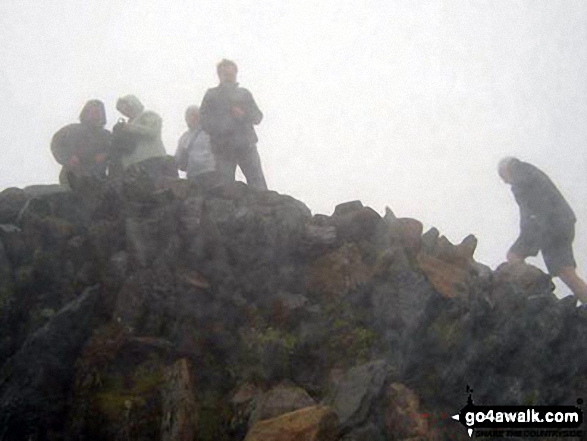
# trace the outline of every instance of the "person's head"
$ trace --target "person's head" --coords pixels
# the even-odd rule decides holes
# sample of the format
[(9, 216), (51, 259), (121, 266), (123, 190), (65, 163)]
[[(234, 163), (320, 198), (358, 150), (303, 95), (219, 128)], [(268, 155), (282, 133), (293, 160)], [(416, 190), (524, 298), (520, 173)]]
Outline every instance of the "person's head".
[(232, 82), (236, 82), (237, 72), (238, 74), (238, 68), (235, 62), (227, 59), (223, 59), (218, 63), (216, 67), (218, 76), (221, 83)]
[(104, 127), (106, 124), (106, 118), (105, 107), (102, 101), (98, 100), (89, 100), (84, 106), (80, 113), (79, 117), (80, 123), (88, 124), (97, 127)]
[(499, 175), (505, 183), (511, 184), (514, 178), (513, 173), (513, 167), (511, 167), (520, 161), (514, 157), (505, 157), (499, 161), (498, 166), (498, 173)]
[(142, 113), (144, 109), (143, 105), (137, 97), (133, 95), (126, 95), (126, 96), (119, 98), (116, 105), (116, 109), (125, 116), (132, 120)]
[(185, 116), (185, 120), (188, 127), (191, 130), (195, 129), (198, 126), (199, 122), (199, 107), (195, 105), (191, 105), (186, 109)]

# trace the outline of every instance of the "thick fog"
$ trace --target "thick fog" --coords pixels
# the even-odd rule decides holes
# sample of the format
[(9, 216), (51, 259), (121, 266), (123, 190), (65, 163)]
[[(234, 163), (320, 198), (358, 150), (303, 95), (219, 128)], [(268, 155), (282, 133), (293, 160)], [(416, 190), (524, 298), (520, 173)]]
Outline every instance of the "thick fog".
[[(0, 149), (0, 188), (57, 182), (59, 168), (48, 149), (51, 136), (63, 125), (77, 121), (80, 109), (89, 98), (106, 102), (109, 129), (119, 116), (114, 107), (118, 97), (132, 92), (164, 119), (164, 143), (171, 155), (184, 128), (183, 113), (188, 104), (199, 104), (207, 88), (217, 84), (215, 65), (222, 58), (234, 59), (239, 66), (239, 82), (252, 92), (265, 117), (258, 129), (259, 149), (269, 187), (304, 201), (314, 212), (330, 214), (339, 202), (359, 199), (382, 214), (386, 204), (399, 216), (416, 218), (457, 242), (471, 232), (480, 239), (475, 258), (493, 267), (501, 262), (518, 232), (518, 210), (509, 188), (497, 177), (496, 164), (501, 157), (511, 154), (539, 166), (554, 180), (578, 215), (575, 249), (580, 274), (587, 277), (587, 165), (584, 152), (587, 145), (587, 3), (583, 0), (457, 0), (351, 1), (327, 0), (311, 2), (201, 0), (197, 2), (61, 0), (54, 2), (3, 0), (0, 4)], [(544, 267), (540, 258), (528, 261)]]

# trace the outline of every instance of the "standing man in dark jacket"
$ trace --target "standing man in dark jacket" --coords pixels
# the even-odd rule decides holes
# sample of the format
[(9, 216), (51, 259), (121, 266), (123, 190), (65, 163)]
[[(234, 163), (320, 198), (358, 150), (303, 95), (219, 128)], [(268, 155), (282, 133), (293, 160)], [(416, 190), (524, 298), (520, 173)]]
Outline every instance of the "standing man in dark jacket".
[(260, 123), (263, 117), (249, 90), (239, 87), (236, 79), (238, 70), (236, 64), (232, 61), (224, 59), (217, 66), (217, 72), (220, 82), (219, 86), (209, 89), (206, 93), (200, 107), (200, 120), (202, 127), (210, 136), (213, 151), (216, 157), (218, 170), (223, 180), (228, 182), (233, 181), (237, 165), (240, 167), (250, 186), (262, 189), (267, 189), (266, 183), (256, 145), (258, 140), (253, 126)]
[(587, 285), (576, 273), (576, 265), (573, 254), (572, 245), (574, 234), (575, 214), (560, 192), (546, 174), (531, 164), (523, 162), (516, 158), (509, 157), (501, 160), (498, 169), (499, 174), (503, 181), (510, 185), (516, 201), (520, 209), (520, 233), (518, 238), (507, 253), (507, 260), (511, 262), (523, 262), (526, 257), (535, 256), (541, 250), (547, 269), (551, 275), (559, 277), (582, 303), (587, 303)]
[(106, 178), (107, 161), (111, 145), (111, 133), (104, 128), (106, 121), (106, 116), (103, 102), (99, 100), (90, 100), (84, 106), (79, 117), (80, 123), (69, 124), (55, 133), (51, 141), (51, 150), (58, 163), (63, 165), (59, 178), (61, 185), (69, 185), (69, 180), (74, 176), (89, 176), (100, 178)]

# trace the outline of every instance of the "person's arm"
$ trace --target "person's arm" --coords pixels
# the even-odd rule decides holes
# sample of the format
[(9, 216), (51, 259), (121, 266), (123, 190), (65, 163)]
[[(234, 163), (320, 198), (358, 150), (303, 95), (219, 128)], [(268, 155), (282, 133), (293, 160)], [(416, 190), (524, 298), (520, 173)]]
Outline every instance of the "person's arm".
[(242, 118), (246, 123), (254, 125), (258, 125), (263, 119), (263, 115), (255, 101), (250, 91), (246, 90), (245, 93), (245, 99), (243, 111), (244, 111)]
[(154, 138), (160, 137), (162, 128), (162, 118), (154, 112), (147, 111), (138, 116), (135, 120), (131, 121), (124, 126), (124, 130), (131, 134), (143, 137)]
[(219, 136), (222, 132), (222, 122), (217, 110), (218, 105), (217, 100), (214, 96), (214, 91), (210, 88), (206, 93), (202, 101), (199, 112), (200, 120), (200, 125), (205, 132), (212, 136)]
[(520, 234), (508, 251), (508, 255), (518, 256), (522, 258), (530, 256), (535, 256), (538, 252), (540, 248), (540, 241), (542, 234), (542, 227), (536, 215), (531, 212), (524, 196), (523, 190), (514, 190), (514, 194), (520, 210)]

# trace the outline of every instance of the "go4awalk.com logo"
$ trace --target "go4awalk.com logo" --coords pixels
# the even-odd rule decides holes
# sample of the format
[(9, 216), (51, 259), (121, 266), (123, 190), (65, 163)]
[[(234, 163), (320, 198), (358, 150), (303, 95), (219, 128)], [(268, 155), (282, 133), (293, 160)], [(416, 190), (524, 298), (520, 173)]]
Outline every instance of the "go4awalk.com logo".
[[(579, 437), (584, 433), (579, 428), (583, 422), (583, 414), (581, 409), (575, 406), (478, 406), (473, 403), (471, 390), (467, 388), (469, 392), (467, 405), (462, 408), (458, 414), (451, 416), (454, 420), (459, 421), (467, 430), (469, 436), (494, 438), (499, 437)], [(583, 400), (577, 400), (577, 404), (583, 404)]]

